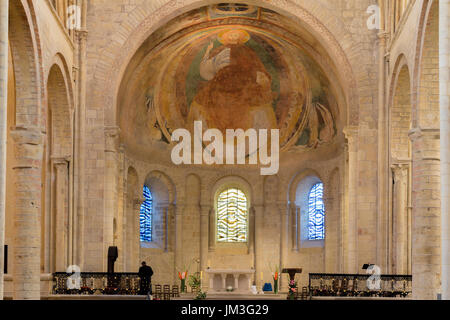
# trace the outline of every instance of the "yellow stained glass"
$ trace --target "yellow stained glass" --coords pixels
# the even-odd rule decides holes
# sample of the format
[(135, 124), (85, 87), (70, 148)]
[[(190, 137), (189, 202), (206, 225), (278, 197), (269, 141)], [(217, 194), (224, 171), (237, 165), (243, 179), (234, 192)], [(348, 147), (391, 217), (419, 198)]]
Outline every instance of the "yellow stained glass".
[(217, 224), (218, 242), (247, 242), (247, 222), (248, 218), (247, 199), (245, 195), (241, 190), (234, 188), (230, 188), (220, 194), (218, 199), (217, 208)]

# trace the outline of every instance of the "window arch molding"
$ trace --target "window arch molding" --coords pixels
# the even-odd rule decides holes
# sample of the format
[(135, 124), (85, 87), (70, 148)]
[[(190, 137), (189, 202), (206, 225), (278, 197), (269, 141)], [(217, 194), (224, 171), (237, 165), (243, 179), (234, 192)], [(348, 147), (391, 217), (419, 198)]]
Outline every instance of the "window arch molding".
[[(240, 177), (232, 177), (221, 178), (214, 185), (212, 194), (211, 199), (213, 203), (213, 213), (210, 218), (213, 226), (214, 226), (214, 235), (213, 239), (214, 245), (224, 246), (231, 245), (246, 245), (244, 246), (250, 245), (251, 241), (251, 228), (252, 220), (251, 222), (252, 193), (252, 189), (249, 183), (244, 179)], [(246, 205), (247, 213), (247, 236), (245, 242), (219, 242), (218, 239), (217, 217), (218, 213), (218, 202), (220, 195), (228, 189), (236, 189), (241, 190), (245, 197), (247, 201)]]
[[(327, 194), (325, 179), (314, 170), (312, 169), (306, 169), (299, 173), (292, 179), (289, 187), (288, 198), (291, 210), (290, 225), (296, 226), (295, 227), (292, 232), (292, 237), (290, 240), (294, 250), (298, 250), (299, 248), (324, 247), (326, 239), (320, 240), (309, 240), (309, 204), (310, 192), (315, 185), (319, 183), (323, 183), (323, 200), (325, 200)], [(326, 212), (327, 208), (325, 206), (324, 223), (324, 228), (326, 225)]]

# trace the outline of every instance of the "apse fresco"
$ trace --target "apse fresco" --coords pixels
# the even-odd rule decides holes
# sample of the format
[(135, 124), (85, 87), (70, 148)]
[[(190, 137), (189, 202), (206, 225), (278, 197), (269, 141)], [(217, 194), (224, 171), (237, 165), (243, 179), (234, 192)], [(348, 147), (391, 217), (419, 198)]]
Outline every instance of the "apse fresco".
[(194, 121), (202, 121), (204, 129), (220, 129), (224, 134), (226, 129), (280, 129), (280, 145), (283, 151), (289, 148), (314, 148), (321, 144), (331, 142), (336, 134), (336, 104), (327, 79), (316, 63), (289, 37), (289, 33), (281, 27), (269, 28), (263, 16), (271, 17), (272, 12), (251, 6), (223, 4), (197, 10), (181, 17), (172, 27), (168, 35), (161, 30), (157, 33), (159, 42), (149, 53), (135, 75), (144, 74), (140, 87), (145, 86), (145, 110), (134, 114), (136, 129), (145, 123), (151, 139), (169, 144), (172, 132), (179, 128), (193, 129)]

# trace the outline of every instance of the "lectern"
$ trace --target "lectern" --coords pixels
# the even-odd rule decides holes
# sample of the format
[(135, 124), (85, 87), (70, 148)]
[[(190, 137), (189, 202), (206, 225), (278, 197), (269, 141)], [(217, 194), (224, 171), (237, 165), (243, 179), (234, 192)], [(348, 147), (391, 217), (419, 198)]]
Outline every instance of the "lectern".
[(112, 246), (108, 248), (108, 273), (114, 273), (114, 264), (118, 257), (118, 249), (116, 246)]
[(282, 273), (288, 273), (290, 278), (290, 281), (295, 281), (295, 276), (297, 273), (300, 274), (302, 273), (302, 269), (300, 268), (286, 268), (282, 270)]

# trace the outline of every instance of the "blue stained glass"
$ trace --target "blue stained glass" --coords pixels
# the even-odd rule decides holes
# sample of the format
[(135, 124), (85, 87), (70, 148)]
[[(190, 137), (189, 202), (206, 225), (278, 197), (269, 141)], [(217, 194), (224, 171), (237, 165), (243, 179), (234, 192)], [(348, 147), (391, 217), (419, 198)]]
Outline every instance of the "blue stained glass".
[(313, 186), (309, 194), (308, 212), (309, 222), (309, 240), (325, 240), (325, 229), (324, 225), (325, 215), (325, 208), (323, 200), (323, 183), (319, 183)]
[(153, 210), (152, 203), (152, 195), (150, 189), (144, 185), (143, 189), (144, 201), (141, 206), (140, 211), (140, 242), (152, 242), (152, 208)]

